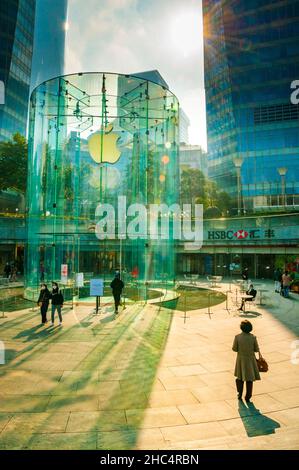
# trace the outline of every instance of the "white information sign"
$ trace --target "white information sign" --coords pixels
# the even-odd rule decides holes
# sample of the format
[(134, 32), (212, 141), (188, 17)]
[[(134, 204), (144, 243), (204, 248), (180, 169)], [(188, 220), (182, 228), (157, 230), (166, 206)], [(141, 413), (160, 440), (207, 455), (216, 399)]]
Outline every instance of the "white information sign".
[(76, 287), (84, 287), (84, 273), (76, 273)]

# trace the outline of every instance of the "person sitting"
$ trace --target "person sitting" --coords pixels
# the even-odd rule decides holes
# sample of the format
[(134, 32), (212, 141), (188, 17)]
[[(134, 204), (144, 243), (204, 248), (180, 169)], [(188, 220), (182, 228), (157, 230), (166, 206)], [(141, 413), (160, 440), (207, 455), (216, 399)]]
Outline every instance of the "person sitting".
[(242, 299), (242, 303), (240, 308), (238, 309), (245, 312), (245, 302), (247, 301), (251, 301), (255, 299), (257, 292), (254, 288), (253, 284), (250, 284), (249, 288), (246, 292), (246, 295), (252, 296), (252, 298)]

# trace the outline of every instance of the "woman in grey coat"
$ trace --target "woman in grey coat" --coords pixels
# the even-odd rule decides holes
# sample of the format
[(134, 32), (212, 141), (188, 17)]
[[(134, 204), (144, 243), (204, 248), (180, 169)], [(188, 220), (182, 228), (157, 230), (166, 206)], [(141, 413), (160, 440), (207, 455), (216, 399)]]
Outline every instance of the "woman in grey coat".
[(252, 324), (247, 320), (242, 321), (240, 326), (242, 333), (235, 336), (232, 350), (237, 352), (237, 356), (235, 368), (236, 385), (238, 393), (238, 399), (242, 400), (242, 397), (244, 382), (246, 382), (246, 394), (245, 399), (248, 403), (252, 397), (253, 381), (260, 380), (260, 376), (255, 355), (255, 353), (259, 353), (259, 357), (261, 357), (257, 340), (255, 336), (250, 333), (252, 330)]

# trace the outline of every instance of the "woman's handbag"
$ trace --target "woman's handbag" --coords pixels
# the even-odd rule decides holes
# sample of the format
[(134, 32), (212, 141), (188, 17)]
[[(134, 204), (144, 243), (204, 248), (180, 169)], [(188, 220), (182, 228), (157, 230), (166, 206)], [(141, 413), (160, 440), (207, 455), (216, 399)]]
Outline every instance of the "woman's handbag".
[(261, 356), (257, 359), (257, 363), (259, 372), (267, 372), (269, 368), (268, 365), (268, 364), (265, 359)]

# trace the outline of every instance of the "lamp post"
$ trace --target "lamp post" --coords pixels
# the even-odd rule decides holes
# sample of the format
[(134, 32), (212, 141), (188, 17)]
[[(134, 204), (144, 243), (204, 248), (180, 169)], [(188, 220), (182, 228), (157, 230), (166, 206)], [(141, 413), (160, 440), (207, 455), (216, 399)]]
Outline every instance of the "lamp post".
[(282, 201), (282, 205), (285, 206), (286, 206), (286, 189), (285, 176), (287, 172), (287, 168), (285, 167), (281, 167), (277, 169), (278, 172), (281, 177), (281, 185)]
[(241, 209), (241, 167), (243, 162), (243, 158), (241, 157), (235, 157), (233, 161), (237, 171), (237, 192), (238, 210), (238, 215), (240, 215)]

